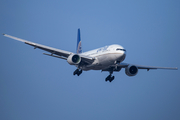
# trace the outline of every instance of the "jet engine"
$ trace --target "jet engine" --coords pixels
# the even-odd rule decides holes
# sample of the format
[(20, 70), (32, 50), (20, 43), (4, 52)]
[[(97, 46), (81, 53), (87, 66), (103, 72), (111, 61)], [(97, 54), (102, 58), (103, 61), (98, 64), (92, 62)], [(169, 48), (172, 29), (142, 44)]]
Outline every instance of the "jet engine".
[(81, 61), (81, 57), (79, 55), (75, 54), (71, 54), (67, 59), (67, 62), (71, 65), (78, 65)]
[(135, 76), (138, 72), (138, 68), (137, 67), (133, 65), (130, 65), (126, 67), (125, 70), (126, 75), (131, 76)]

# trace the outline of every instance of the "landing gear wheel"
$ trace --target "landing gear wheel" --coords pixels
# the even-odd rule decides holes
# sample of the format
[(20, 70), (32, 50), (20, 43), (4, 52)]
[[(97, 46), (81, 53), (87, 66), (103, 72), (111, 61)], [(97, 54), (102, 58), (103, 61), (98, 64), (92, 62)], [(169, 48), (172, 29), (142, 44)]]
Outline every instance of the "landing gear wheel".
[(74, 75), (75, 75), (79, 76), (82, 72), (82, 70), (76, 69), (73, 74)]
[(110, 74), (109, 76), (107, 76), (105, 80), (106, 82), (110, 80), (111, 76)]
[(79, 70), (77, 69), (73, 72), (73, 76), (74, 75), (78, 74)]
[(112, 82), (113, 81), (115, 77), (113, 76), (112, 76), (109, 81), (110, 82)]
[(111, 76), (111, 73), (110, 75), (106, 77), (105, 81), (108, 82), (106, 81), (112, 82), (113, 81), (115, 77), (113, 76)]
[(78, 71), (77, 75), (79, 76), (82, 72), (82, 70)]
[(105, 81), (108, 81), (110, 79), (111, 75), (110, 75), (106, 77)]

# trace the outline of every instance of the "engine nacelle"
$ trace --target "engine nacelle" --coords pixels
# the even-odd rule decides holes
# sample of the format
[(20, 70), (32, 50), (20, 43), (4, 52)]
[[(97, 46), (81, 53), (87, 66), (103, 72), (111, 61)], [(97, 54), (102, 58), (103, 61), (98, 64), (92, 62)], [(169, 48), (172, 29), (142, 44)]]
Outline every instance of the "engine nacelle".
[(125, 71), (126, 75), (131, 76), (135, 76), (138, 72), (138, 68), (137, 67), (133, 65), (129, 65), (129, 66), (125, 68)]
[(67, 59), (67, 62), (71, 65), (78, 65), (81, 61), (81, 57), (79, 55), (75, 54), (71, 54)]

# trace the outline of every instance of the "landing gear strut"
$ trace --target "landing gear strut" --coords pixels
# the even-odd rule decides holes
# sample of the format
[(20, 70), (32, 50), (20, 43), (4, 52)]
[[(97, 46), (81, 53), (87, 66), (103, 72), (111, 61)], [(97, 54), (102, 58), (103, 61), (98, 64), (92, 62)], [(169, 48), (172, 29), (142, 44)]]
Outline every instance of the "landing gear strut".
[(82, 70), (76, 69), (73, 74), (74, 75), (75, 75), (79, 76), (82, 72)]
[(112, 72), (110, 72), (110, 75), (106, 77), (105, 81), (108, 82), (106, 81), (112, 82), (113, 81), (115, 77), (113, 75), (112, 77)]

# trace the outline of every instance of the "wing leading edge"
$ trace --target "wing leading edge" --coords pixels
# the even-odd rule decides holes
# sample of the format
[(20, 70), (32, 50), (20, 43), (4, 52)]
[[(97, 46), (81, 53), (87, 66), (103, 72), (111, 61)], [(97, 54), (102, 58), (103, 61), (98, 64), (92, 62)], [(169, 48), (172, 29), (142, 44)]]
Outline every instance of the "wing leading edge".
[(117, 71), (117, 72), (121, 70), (121, 68), (125, 68), (129, 66), (129, 65), (134, 66), (135, 66), (139, 69), (147, 69), (148, 72), (150, 69), (163, 69), (176, 70), (179, 68), (175, 67), (163, 67), (149, 66), (138, 65), (125, 63), (122, 63), (118, 64), (112, 65), (104, 69), (101, 70), (104, 71)]
[(110, 66), (113, 67), (117, 67), (115, 66), (119, 67), (124, 68), (130, 65), (136, 66), (138, 69), (148, 69), (146, 70), (155, 69), (165, 69), (176, 70), (179, 68), (175, 67), (162, 67), (148, 66), (138, 65), (125, 63), (121, 63), (116, 65)]
[[(24, 42), (24, 43), (34, 47), (34, 49), (38, 48), (45, 51), (52, 53), (50, 54), (45, 53), (43, 54), (48, 55), (50, 56), (59, 58), (63, 59), (67, 59), (69, 55), (73, 54), (75, 54), (71, 52), (58, 49), (43, 45), (29, 41), (19, 38), (6, 34), (3, 34), (4, 36), (18, 41)], [(82, 58), (82, 62), (85, 62), (89, 64), (93, 62), (94, 60), (94, 58), (88, 56), (84, 56), (78, 55)]]

